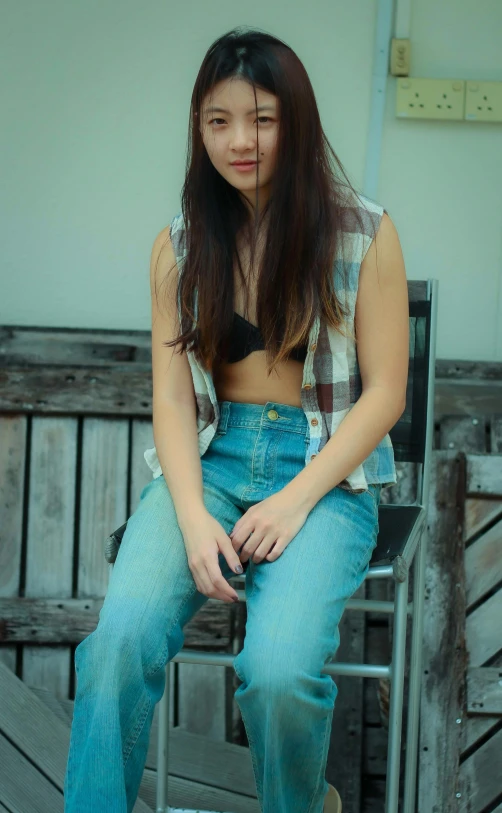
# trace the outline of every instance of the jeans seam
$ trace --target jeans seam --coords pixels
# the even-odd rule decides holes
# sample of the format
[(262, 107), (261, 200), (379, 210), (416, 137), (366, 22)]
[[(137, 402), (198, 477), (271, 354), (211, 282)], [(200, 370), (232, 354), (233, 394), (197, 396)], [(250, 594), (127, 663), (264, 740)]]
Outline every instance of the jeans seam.
[(141, 712), (138, 722), (126, 741), (123, 752), (123, 763), (125, 767), (131, 753), (142, 731), (150, 709), (151, 707), (151, 698), (148, 696)]
[(250, 423), (240, 422), (237, 424), (233, 423), (229, 423), (227, 428), (239, 428), (255, 430), (258, 432), (262, 429), (273, 431), (277, 431), (302, 436), (305, 442), (309, 439), (305, 432), (307, 431), (302, 428), (298, 429), (285, 425), (277, 425), (273, 426), (268, 424), (264, 424), (258, 425), (254, 422)]
[[(246, 601), (246, 613), (248, 604), (255, 592), (256, 588), (256, 580), (254, 576), (253, 577), (253, 585), (250, 593)], [(244, 682), (244, 677), (239, 673), (238, 669), (237, 669), (234, 664), (234, 670), (241, 681), (242, 682)], [(245, 644), (244, 644), (242, 649), (241, 652), (243, 651)], [(234, 662), (235, 664), (235, 660), (234, 658)], [(240, 654), (239, 652), (238, 655)]]
[[(330, 722), (330, 718), (334, 710), (328, 712), (326, 719), (322, 744), (319, 771), (316, 783), (313, 794), (310, 801), (307, 813), (311, 813), (313, 803), (321, 775), (322, 769), (323, 769), (324, 757), (326, 743), (328, 727)], [(332, 680), (333, 684), (335, 682)]]
[(377, 493), (376, 491), (374, 495), (375, 511), (375, 519), (378, 524), (379, 510), (381, 487)]
[[(176, 625), (187, 602), (197, 591), (195, 587), (184, 599), (180, 604), (179, 611), (166, 635), (166, 641), (163, 649), (161, 658), (157, 661), (154, 667), (144, 674), (145, 681), (153, 676), (156, 672), (165, 667), (165, 662), (169, 647), (169, 636)], [(134, 729), (130, 734), (124, 746), (124, 765), (125, 765), (142, 730), (151, 706), (151, 698), (148, 696), (138, 721)]]
[(162, 667), (169, 648), (169, 637), (178, 622), (182, 612), (188, 602), (197, 591), (196, 585), (194, 589), (190, 588), (189, 591), (180, 603), (179, 610), (166, 634), (166, 641), (160, 658), (150, 670), (144, 674), (145, 679), (149, 678)]
[(254, 471), (255, 455), (256, 449), (260, 435), (261, 429), (259, 429), (256, 434), (255, 444), (254, 444), (251, 462), (251, 483), (245, 487), (241, 495), (240, 500), (244, 501), (246, 492), (250, 490), (253, 485), (254, 475)]
[(371, 483), (368, 487), (368, 490), (371, 495), (373, 503), (374, 513), (375, 519), (378, 520), (379, 504), (379, 494), (376, 489), (372, 491), (372, 486), (378, 486), (378, 484)]
[[(244, 722), (248, 739), (250, 746), (250, 753), (255, 775), (255, 780), (257, 792), (260, 800), (263, 800), (263, 786), (259, 778), (259, 773), (258, 766), (256, 761), (255, 752), (255, 743), (248, 730), (245, 721)], [(262, 809), (263, 806), (260, 801), (260, 806)]]
[(255, 443), (253, 449), (251, 464), (251, 484), (252, 484), (254, 480), (254, 476), (255, 456), (256, 450), (260, 436), (261, 430), (261, 426), (256, 433)]
[[(241, 715), (245, 728), (250, 748), (249, 748), (254, 771), (256, 787), (259, 797), (263, 798), (263, 788), (259, 781), (259, 774), (257, 762), (256, 762), (254, 753), (255, 749), (255, 744), (253, 739), (248, 730), (244, 716), (241, 711)], [(256, 590), (256, 580), (253, 576), (253, 586), (247, 601), (248, 603)], [(244, 678), (235, 665), (235, 658), (234, 661), (234, 670), (241, 681), (244, 682)], [(240, 651), (242, 652), (245, 647)]]

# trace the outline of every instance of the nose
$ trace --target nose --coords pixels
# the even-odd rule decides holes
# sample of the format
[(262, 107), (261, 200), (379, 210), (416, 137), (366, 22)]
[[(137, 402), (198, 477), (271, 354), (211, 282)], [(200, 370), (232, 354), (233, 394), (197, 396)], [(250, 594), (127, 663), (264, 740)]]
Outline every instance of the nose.
[(249, 150), (256, 146), (256, 132), (248, 126), (235, 126), (232, 132), (230, 140), (230, 148), (235, 150), (237, 152), (241, 152), (244, 150)]

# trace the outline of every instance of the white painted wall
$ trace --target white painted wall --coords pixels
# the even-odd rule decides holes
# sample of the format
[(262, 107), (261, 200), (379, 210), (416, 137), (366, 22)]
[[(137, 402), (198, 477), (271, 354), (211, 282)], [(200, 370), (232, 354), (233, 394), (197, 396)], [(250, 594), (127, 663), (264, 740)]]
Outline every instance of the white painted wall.
[[(154, 235), (180, 210), (179, 195), (184, 176), (189, 102), (197, 71), (210, 42), (237, 25), (256, 26), (285, 40), (300, 56), (312, 80), (326, 133), (356, 186), (362, 185), (368, 124), (377, 0), (312, 0), (308, 3), (256, 0), (250, 5), (221, 0), (181, 3), (153, 0), (140, 4), (129, 0), (21, 0), (4, 5), (0, 33), (1, 186), (0, 199), (0, 324), (95, 328), (150, 329), (149, 260)], [(399, 231), (409, 278), (437, 277), (440, 282), (438, 357), (502, 361), (502, 125), (395, 120), (395, 78), (388, 77), (378, 200), (387, 208)], [(502, 80), (502, 4), (497, 0), (480, 0), (474, 6), (465, 0), (414, 0), (412, 11), (412, 75)]]

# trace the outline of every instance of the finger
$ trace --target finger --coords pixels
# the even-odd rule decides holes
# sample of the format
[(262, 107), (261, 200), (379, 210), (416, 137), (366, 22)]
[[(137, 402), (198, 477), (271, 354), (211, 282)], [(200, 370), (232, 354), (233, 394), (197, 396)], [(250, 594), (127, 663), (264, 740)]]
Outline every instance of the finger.
[(242, 544), (246, 542), (252, 532), (253, 532), (256, 519), (251, 516), (248, 511), (247, 515), (236, 522), (233, 528), (228, 535), (233, 544), (235, 542), (238, 547), (242, 546)]
[(249, 537), (253, 529), (247, 529), (242, 528), (239, 530), (235, 530), (229, 534), (229, 538), (235, 551), (238, 551)]
[(196, 574), (194, 578), (196, 582), (197, 588), (202, 594), (208, 596), (212, 588), (212, 584), (205, 566), (202, 562), (197, 568)]
[(287, 545), (279, 539), (275, 543), (265, 557), (266, 561), (275, 561), (282, 554), (284, 550)]
[(207, 597), (216, 599), (221, 600), (228, 601), (228, 597), (225, 597), (219, 593), (218, 589), (214, 585), (212, 577), (207, 565), (205, 565), (205, 572), (204, 581), (205, 587), (204, 592)]
[(276, 537), (269, 535), (264, 537), (262, 541), (255, 550), (252, 558), (255, 563), (259, 563), (265, 558), (276, 541)]
[(238, 575), (242, 574), (243, 570), (242, 565), (237, 552), (227, 537), (223, 537), (222, 539), (218, 539), (219, 548), (226, 560), (231, 570)]
[[(237, 593), (233, 588), (232, 589), (223, 575), (216, 578), (215, 582), (213, 583), (216, 590), (218, 590), (221, 595), (222, 600), (228, 601), (229, 600), (233, 602), (238, 602), (239, 600)], [(229, 593), (226, 591), (231, 591)]]
[(243, 547), (239, 554), (241, 562), (245, 562), (252, 557), (254, 553), (261, 543), (262, 539), (259, 535), (257, 531), (254, 531), (248, 541), (245, 542)]
[[(228, 535), (224, 541), (231, 545), (230, 551), (230, 555), (237, 554), (242, 544), (243, 543), (234, 538), (236, 537)], [(232, 567), (231, 563), (228, 564)], [(225, 558), (227, 558), (226, 555), (225, 553)]]
[(230, 539), (232, 546), (234, 552), (238, 555), (239, 551), (243, 545), (243, 541), (239, 541), (235, 539)]
[(209, 561), (205, 563), (209, 578), (210, 579), (213, 591), (216, 591), (217, 595), (220, 599), (228, 601), (229, 600), (233, 601), (238, 600), (237, 594), (224, 577), (219, 566), (217, 556), (216, 559)]

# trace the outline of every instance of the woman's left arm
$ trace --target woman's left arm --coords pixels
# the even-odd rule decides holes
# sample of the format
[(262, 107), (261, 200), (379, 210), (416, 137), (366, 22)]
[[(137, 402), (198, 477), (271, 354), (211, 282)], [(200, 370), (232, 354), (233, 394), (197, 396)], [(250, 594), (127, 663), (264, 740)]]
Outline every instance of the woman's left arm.
[(361, 395), (322, 450), (316, 456), (283, 490), (289, 492), (295, 503), (299, 502), (310, 509), (330, 490), (347, 477), (358, 465), (362, 463), (395, 424), (405, 410), (409, 357), (409, 305), (407, 280), (402, 250), (396, 228), (388, 215), (384, 213), (378, 230), (360, 267), (358, 292), (355, 311), (355, 328), (357, 339), (357, 352), (362, 384)]
[(384, 214), (378, 230), (361, 265), (355, 313), (358, 361), (362, 380), (362, 393), (322, 450), (281, 490), (251, 507), (235, 524), (230, 536), (235, 550), (240, 552), (241, 562), (251, 558), (257, 563), (265, 559), (272, 561), (278, 557), (304, 524), (309, 513), (320, 499), (349, 475), (375, 448), (404, 412), (409, 359), (409, 306), (407, 281), (403, 257), (397, 231), (388, 215)]

